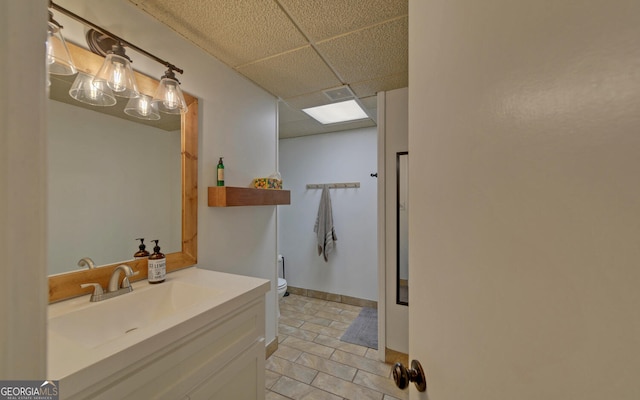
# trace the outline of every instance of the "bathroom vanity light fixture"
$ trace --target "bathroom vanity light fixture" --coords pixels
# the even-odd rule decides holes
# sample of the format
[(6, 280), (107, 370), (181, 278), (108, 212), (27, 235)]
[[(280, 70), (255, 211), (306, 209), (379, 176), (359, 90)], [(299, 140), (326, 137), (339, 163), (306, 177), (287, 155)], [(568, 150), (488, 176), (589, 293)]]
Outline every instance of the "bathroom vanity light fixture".
[(180, 87), (180, 82), (176, 79), (175, 74), (171, 68), (169, 68), (161, 79), (152, 101), (157, 107), (159, 111), (169, 114), (179, 114), (187, 111), (187, 105)]
[(131, 65), (131, 59), (125, 53), (124, 47), (118, 41), (107, 54), (104, 62), (93, 80), (93, 84), (97, 86), (104, 83), (111, 88), (116, 96), (128, 98), (133, 98), (138, 97), (139, 93)]
[[(176, 77), (175, 72), (182, 74), (183, 70), (70, 11), (49, 0), (49, 7), (91, 28), (87, 34), (87, 40), (92, 51), (105, 57), (105, 61), (95, 77), (85, 74), (79, 74), (69, 94), (75, 99), (90, 104), (101, 106), (107, 106), (114, 105), (113, 95), (130, 99), (125, 108), (125, 113), (143, 119), (160, 119), (158, 111), (170, 114), (186, 113), (188, 108), (180, 87), (180, 83)], [(125, 46), (163, 65), (168, 69), (162, 77), (153, 99), (140, 93), (137, 86), (130, 59), (125, 53)], [(59, 32), (61, 27), (50, 17), (50, 34)], [(47, 45), (48, 61), (50, 45), (48, 40)], [(74, 66), (73, 71), (67, 75), (72, 75), (76, 72)], [(66, 55), (70, 54), (65, 44)], [(102, 48), (107, 44), (111, 49)], [(89, 79), (91, 84), (86, 85)], [(70, 66), (72, 63), (69, 55)]]
[(63, 27), (58, 22), (53, 19), (53, 13), (49, 11), (48, 32), (46, 44), (46, 57), (49, 73), (56, 75), (73, 75), (77, 72), (74, 64), (72, 60), (67, 46), (61, 31)]
[(94, 76), (79, 71), (69, 91), (71, 97), (81, 102), (95, 106), (113, 106), (117, 102), (112, 90), (105, 82), (94, 82)]
[(147, 120), (159, 120), (160, 116), (158, 112), (158, 105), (152, 101), (151, 97), (143, 94), (140, 94), (138, 97), (130, 99), (125, 107), (124, 112), (128, 115)]
[(341, 102), (303, 109), (301, 110), (322, 124), (330, 124), (370, 118), (354, 99)]

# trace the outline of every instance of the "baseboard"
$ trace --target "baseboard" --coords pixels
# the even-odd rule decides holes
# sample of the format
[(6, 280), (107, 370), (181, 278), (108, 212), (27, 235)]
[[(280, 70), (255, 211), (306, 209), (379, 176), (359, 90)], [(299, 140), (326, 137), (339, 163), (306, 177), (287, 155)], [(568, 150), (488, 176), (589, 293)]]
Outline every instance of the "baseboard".
[(269, 343), (266, 347), (266, 359), (268, 359), (278, 348), (278, 338), (276, 335), (276, 338)]
[(337, 302), (362, 307), (377, 308), (377, 301), (367, 300), (349, 296), (308, 289), (293, 287), (289, 285), (287, 289), (289, 293), (308, 297)]
[(408, 360), (408, 354), (407, 354), (400, 352), (387, 348), (385, 348), (385, 362), (389, 364), (394, 364), (398, 362), (400, 362), (406, 367), (409, 365)]

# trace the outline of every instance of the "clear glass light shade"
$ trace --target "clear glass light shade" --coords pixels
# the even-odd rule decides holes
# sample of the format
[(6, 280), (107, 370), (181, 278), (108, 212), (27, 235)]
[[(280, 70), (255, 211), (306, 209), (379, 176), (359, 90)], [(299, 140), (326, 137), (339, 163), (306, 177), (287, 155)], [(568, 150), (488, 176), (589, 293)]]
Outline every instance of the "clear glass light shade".
[(113, 91), (116, 96), (128, 98), (135, 98), (139, 94), (131, 64), (126, 58), (116, 54), (108, 54), (103, 64), (94, 79), (94, 85), (106, 83)]
[(74, 64), (72, 60), (66, 43), (61, 33), (61, 28), (52, 22), (48, 22), (48, 35), (46, 45), (46, 54), (49, 73), (57, 75), (73, 75), (77, 72)]
[(93, 77), (80, 71), (69, 91), (70, 96), (78, 101), (96, 106), (112, 106), (116, 104), (116, 99), (112, 91), (104, 82), (100, 83), (93, 82)]
[(157, 105), (159, 111), (169, 114), (178, 114), (187, 112), (188, 108), (179, 84), (177, 80), (165, 77), (164, 76), (161, 80), (153, 98), (153, 102)]
[(157, 103), (153, 103), (151, 97), (140, 93), (139, 97), (130, 99), (125, 107), (124, 112), (128, 115), (133, 116), (137, 118), (148, 120), (157, 120), (161, 118), (158, 111)]

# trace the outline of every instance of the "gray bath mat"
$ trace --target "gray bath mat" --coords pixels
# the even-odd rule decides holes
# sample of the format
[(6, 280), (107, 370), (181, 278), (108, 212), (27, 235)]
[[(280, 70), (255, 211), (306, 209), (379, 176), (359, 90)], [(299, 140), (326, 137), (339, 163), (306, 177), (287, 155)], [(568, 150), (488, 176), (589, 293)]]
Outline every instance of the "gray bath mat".
[(376, 349), (378, 348), (378, 328), (377, 309), (369, 308), (363, 308), (357, 318), (354, 320), (340, 340), (346, 342)]

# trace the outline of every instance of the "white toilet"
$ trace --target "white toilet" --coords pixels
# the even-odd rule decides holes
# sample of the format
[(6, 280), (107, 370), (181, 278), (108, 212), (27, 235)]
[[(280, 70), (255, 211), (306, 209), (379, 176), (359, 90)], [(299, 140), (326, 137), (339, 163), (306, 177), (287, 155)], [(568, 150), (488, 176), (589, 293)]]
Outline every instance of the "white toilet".
[(278, 297), (280, 298), (284, 297), (284, 296), (287, 291), (287, 282), (286, 280), (282, 278), (278, 278), (278, 287), (277, 291), (278, 293)]
[[(277, 309), (277, 313), (278, 319), (280, 316), (280, 312), (279, 303), (280, 299), (284, 297), (287, 292), (287, 281), (283, 278), (278, 277), (278, 285), (277, 290), (278, 296)], [(282, 265), (283, 277), (284, 275), (284, 259), (282, 255), (278, 255), (278, 269), (280, 269), (280, 265)]]

